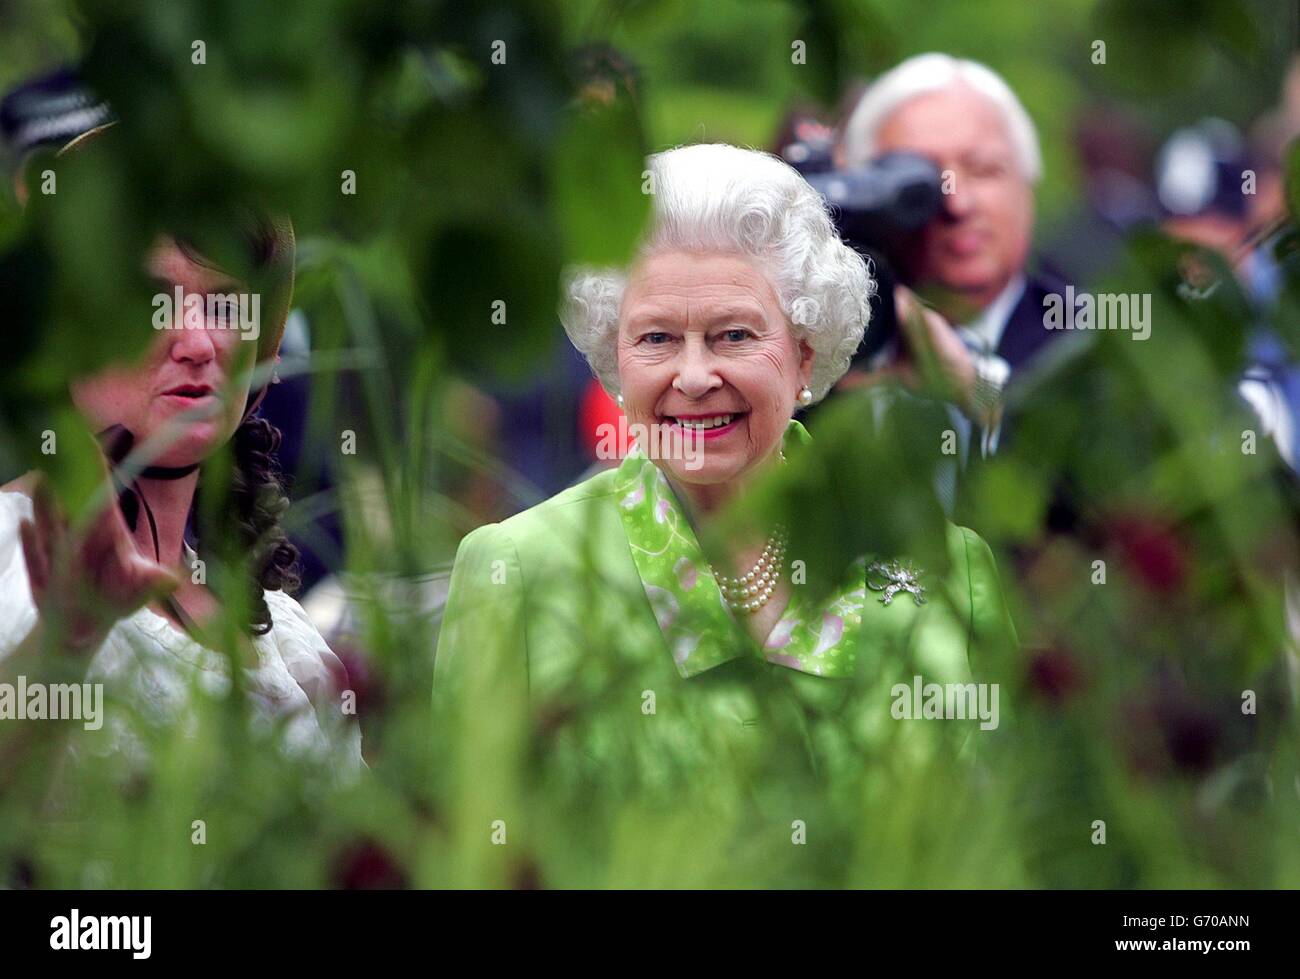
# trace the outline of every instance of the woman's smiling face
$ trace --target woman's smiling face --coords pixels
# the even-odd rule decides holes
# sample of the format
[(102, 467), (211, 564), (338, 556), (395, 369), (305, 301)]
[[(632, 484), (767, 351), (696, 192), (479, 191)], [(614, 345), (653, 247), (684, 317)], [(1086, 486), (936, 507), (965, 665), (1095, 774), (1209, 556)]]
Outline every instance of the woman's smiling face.
[(665, 451), (664, 467), (682, 484), (723, 485), (745, 474), (776, 450), (791, 416), (800, 388), (810, 380), (814, 353), (806, 342), (796, 341), (771, 284), (751, 261), (736, 254), (671, 251), (649, 256), (634, 269), (623, 297), (619, 318), (618, 367), (625, 411), (631, 425), (656, 426), (670, 438), (661, 442), (685, 451)]

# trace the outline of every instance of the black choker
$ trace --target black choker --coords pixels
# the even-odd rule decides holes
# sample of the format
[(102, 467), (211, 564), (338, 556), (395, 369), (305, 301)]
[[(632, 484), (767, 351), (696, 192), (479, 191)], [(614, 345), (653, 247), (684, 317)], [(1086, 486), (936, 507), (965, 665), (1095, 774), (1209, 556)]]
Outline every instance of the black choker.
[(145, 478), (164, 480), (174, 480), (182, 478), (194, 472), (200, 467), (198, 463), (180, 467), (170, 467), (150, 466), (146, 467), (141, 471), (140, 475)]

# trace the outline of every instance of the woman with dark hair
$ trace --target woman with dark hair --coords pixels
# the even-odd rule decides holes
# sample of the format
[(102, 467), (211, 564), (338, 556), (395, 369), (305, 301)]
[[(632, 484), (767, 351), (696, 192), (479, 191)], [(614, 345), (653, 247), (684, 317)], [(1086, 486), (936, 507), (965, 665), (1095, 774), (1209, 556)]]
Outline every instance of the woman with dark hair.
[[(147, 273), (156, 284), (154, 336), (142, 356), (77, 379), (71, 385), (71, 401), (103, 444), (118, 505), (107, 506), (83, 528), (73, 530), (54, 504), (41, 472), (31, 472), (0, 489), (0, 674), (20, 675), (53, 647), (87, 656), (87, 680), (103, 682), (133, 709), (114, 712), (107, 725), (113, 747), (131, 751), (136, 740), (126, 716), (170, 724), (183, 716), (194, 686), (219, 696), (231, 687), (230, 663), (242, 664), (241, 686), (251, 696), (258, 721), (284, 722), (284, 746), (293, 756), (312, 756), (351, 768), (361, 765), (359, 733), (344, 709), (345, 670), (289, 592), (297, 586), (297, 551), (279, 524), (289, 502), (279, 481), (275, 457), (281, 433), (255, 411), (266, 388), (253, 382), (276, 359), (292, 295), (295, 240), (288, 220), (264, 220), (249, 233), (251, 281), (241, 281), (205, 259), (193, 246), (168, 235), (157, 238), (146, 257)], [(213, 567), (247, 565), (247, 599), (240, 604), (242, 639), (231, 650), (216, 625), (223, 609), (208, 584), (205, 545), (222, 555)], [(233, 464), (223, 500), (216, 507), (196, 506), (201, 464), (233, 440)], [(203, 517), (218, 514), (210, 527)]]

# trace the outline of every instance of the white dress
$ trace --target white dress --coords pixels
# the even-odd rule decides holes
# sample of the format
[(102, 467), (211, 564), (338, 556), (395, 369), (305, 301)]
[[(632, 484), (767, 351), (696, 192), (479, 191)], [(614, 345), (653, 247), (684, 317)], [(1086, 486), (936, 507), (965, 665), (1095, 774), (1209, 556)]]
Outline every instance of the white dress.
[[(345, 675), (341, 665), (296, 600), (280, 591), (265, 591), (273, 626), (265, 635), (252, 637), (258, 666), (245, 668), (244, 685), (253, 704), (254, 725), (263, 732), (283, 723), (282, 750), (291, 757), (320, 761), (345, 778), (362, 768), (359, 727), (346, 710), (336, 677)], [(139, 758), (144, 750), (125, 713), (158, 725), (182, 724), (186, 729), (194, 686), (218, 698), (230, 690), (227, 658), (202, 646), (157, 613), (144, 606), (116, 623), (88, 664), (86, 682), (106, 685), (104, 727), (108, 749)], [(0, 663), (16, 650), (38, 622), (19, 533), (20, 521), (32, 519), (32, 500), (20, 492), (0, 492)], [(131, 711), (109, 709), (111, 697), (128, 702)]]

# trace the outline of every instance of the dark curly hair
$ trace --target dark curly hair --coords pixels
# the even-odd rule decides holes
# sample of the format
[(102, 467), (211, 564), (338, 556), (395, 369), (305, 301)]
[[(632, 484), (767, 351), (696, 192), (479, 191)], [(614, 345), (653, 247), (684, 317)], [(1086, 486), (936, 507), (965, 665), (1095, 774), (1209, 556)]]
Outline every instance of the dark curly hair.
[(279, 523), (290, 503), (283, 484), (276, 456), (281, 440), (281, 431), (264, 418), (254, 414), (243, 421), (233, 435), (234, 467), (230, 490), (236, 532), (241, 549), (248, 557), (251, 574), (249, 583), (252, 614), (248, 629), (252, 635), (263, 635), (271, 630), (272, 621), (263, 590), (279, 590), (293, 595), (300, 585), (299, 552)]

